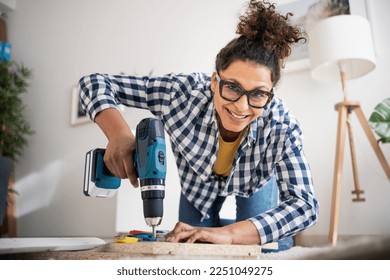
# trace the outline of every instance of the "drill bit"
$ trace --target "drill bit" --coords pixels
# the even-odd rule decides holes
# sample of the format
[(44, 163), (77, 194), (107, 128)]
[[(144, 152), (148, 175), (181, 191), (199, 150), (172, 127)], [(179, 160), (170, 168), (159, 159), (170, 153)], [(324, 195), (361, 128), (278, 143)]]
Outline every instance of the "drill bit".
[(156, 241), (156, 226), (154, 225), (152, 225), (152, 232), (154, 240)]

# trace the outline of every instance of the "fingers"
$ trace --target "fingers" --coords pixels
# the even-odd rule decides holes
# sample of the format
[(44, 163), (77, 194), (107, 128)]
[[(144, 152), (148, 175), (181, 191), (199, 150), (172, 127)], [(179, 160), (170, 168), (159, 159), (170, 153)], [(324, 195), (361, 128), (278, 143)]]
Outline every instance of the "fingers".
[(183, 232), (187, 234), (183, 234), (183, 240), (187, 243), (204, 242), (207, 242), (209, 233), (208, 231), (200, 229), (196, 229), (198, 230), (187, 231), (189, 232)]
[[(192, 239), (190, 239), (188, 238), (196, 231), (195, 229), (193, 230), (183, 231), (175, 233), (172, 232), (166, 236), (165, 241), (174, 243), (183, 242), (187, 242), (192, 243), (196, 241), (197, 240)], [(191, 240), (193, 240), (192, 242)]]
[(202, 242), (213, 243), (214, 238), (212, 237), (212, 233), (206, 229), (200, 228), (196, 228), (188, 230), (177, 232), (176, 233), (172, 232), (169, 236), (166, 237), (165, 241), (170, 242), (178, 243), (179, 242), (189, 243)]
[(232, 244), (232, 237), (227, 231), (222, 228), (214, 228), (194, 227), (184, 223), (178, 222), (175, 227), (170, 233), (166, 235), (165, 241), (170, 242), (182, 242), (191, 243), (200, 242), (220, 244)]
[(130, 182), (134, 187), (138, 187), (138, 179), (135, 170), (133, 160), (133, 153), (134, 149), (132, 145), (128, 142), (122, 143), (118, 141), (115, 142), (111, 140), (107, 146), (106, 151), (104, 157), (104, 161), (107, 167), (115, 176), (123, 179), (128, 178)]
[(187, 231), (195, 229), (196, 228), (188, 224), (181, 222), (177, 222), (173, 230), (171, 231), (174, 233), (178, 233), (183, 231)]
[(170, 242), (184, 242), (188, 243), (201, 242), (207, 241), (208, 232), (204, 228), (194, 227), (185, 223), (179, 222), (178, 222), (172, 231), (166, 235), (165, 240), (165, 241)]
[(115, 160), (115, 156), (114, 158), (105, 156), (104, 160), (107, 167), (116, 177), (121, 178), (123, 179), (128, 178), (130, 182), (134, 187), (138, 187), (139, 186), (138, 181), (135, 170), (132, 156), (126, 155), (124, 156), (118, 156), (119, 160)]
[(185, 223), (179, 222), (175, 225), (174, 229), (165, 236), (165, 241), (170, 242), (179, 242), (186, 238), (186, 236), (192, 232), (195, 228), (190, 225), (189, 225)]
[(126, 160), (126, 158), (122, 163), (125, 170), (126, 178), (128, 178), (130, 182), (133, 186), (137, 188), (139, 185), (137, 176), (135, 170), (133, 161), (133, 157), (131, 155), (130, 159)]

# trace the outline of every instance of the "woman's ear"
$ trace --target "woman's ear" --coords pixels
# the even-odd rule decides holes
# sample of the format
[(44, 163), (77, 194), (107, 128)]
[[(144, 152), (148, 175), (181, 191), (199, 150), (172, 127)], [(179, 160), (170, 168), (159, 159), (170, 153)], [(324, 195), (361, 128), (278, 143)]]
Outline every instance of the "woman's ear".
[(218, 82), (216, 78), (216, 72), (213, 72), (211, 79), (211, 89), (213, 93), (215, 93), (217, 88)]

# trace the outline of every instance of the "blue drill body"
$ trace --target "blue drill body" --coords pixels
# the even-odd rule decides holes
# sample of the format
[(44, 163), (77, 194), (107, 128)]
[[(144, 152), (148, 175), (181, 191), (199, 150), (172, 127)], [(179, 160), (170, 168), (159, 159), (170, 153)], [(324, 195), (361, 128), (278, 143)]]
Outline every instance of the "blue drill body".
[(138, 174), (137, 175), (140, 181), (141, 186), (156, 184), (158, 185), (165, 184), (166, 170), (166, 161), (165, 157), (166, 151), (164, 132), (162, 124), (156, 119), (148, 118), (143, 120), (138, 124), (136, 132), (136, 152), (134, 156), (135, 168)]
[(136, 152), (134, 158), (136, 172), (140, 182), (141, 194), (143, 201), (143, 210), (146, 223), (155, 230), (155, 226), (159, 225), (161, 222), (163, 214), (163, 200), (165, 196), (166, 159), (166, 150), (164, 130), (161, 122), (156, 119), (146, 118), (138, 124), (136, 132)]

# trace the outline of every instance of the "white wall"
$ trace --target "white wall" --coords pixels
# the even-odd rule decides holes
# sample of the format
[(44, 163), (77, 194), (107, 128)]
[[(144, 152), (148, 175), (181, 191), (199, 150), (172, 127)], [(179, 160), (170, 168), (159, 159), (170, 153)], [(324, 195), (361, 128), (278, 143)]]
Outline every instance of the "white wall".
[[(169, 0), (162, 1), (120, 0), (56, 0), (18, 0), (16, 9), (8, 15), (8, 35), (13, 47), (13, 59), (33, 69), (34, 77), (28, 93), (25, 97), (29, 119), (37, 134), (32, 136), (16, 171), (16, 187), (19, 192), (17, 208), (19, 236), (112, 236), (117, 231), (143, 227), (141, 201), (139, 191), (123, 186), (119, 198), (107, 199), (93, 199), (82, 196), (82, 186), (85, 152), (94, 147), (104, 147), (107, 141), (96, 125), (90, 123), (74, 127), (70, 126), (70, 91), (81, 76), (94, 72), (141, 74), (148, 74), (151, 70), (157, 75), (171, 72), (212, 71), (216, 54), (234, 35), (238, 12), (246, 1), (202, 0), (191, 1)], [(311, 164), (317, 195), (321, 204), (319, 223), (309, 230), (305, 234), (327, 234), (332, 184), (337, 115), (333, 106), (342, 99), (340, 85), (319, 83), (311, 79), (309, 70), (284, 75), (277, 93), (299, 118), (305, 133), (306, 154)], [(367, 202), (361, 203), (352, 203), (350, 194), (353, 184), (349, 156), (347, 152), (344, 170), (340, 225), (340, 234), (390, 234), (390, 185), (359, 125), (354, 117), (355, 134), (360, 178)], [(390, 60), (387, 48), (390, 42), (387, 28), (390, 22), (386, 12), (390, 7), (390, 2), (381, 0), (369, 0), (378, 56), (377, 69), (365, 77), (348, 83), (351, 98), (360, 100), (367, 117), (378, 102), (389, 96), (387, 66)], [(172, 162), (167, 186), (166, 213), (161, 228), (168, 229), (176, 222), (179, 187)], [(149, 113), (133, 109), (126, 109), (124, 114), (132, 128)], [(386, 157), (390, 162), (390, 146), (383, 146)], [(134, 210), (123, 208), (127, 202)]]
[(17, 0), (0, 0), (0, 11), (3, 12), (9, 12), (15, 9), (16, 7)]

